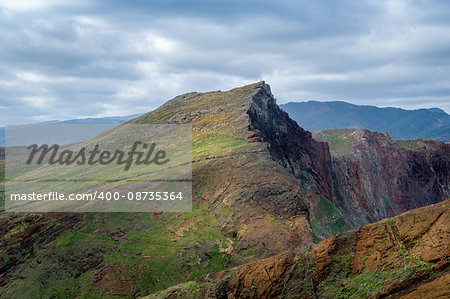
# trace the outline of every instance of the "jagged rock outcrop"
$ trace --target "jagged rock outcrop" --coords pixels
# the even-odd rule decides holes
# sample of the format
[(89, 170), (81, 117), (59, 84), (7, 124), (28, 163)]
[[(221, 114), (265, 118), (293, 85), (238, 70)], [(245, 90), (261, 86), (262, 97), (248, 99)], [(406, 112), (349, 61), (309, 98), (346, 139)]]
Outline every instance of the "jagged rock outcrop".
[(288, 252), (226, 271), (210, 274), (186, 285), (179, 285), (147, 298), (184, 298), (189, 295), (198, 298), (397, 298), (447, 298), (450, 294), (449, 284), (450, 228), (450, 199), (438, 204), (413, 210), (383, 221), (363, 226), (359, 229), (341, 234), (321, 242), (309, 252), (298, 254)]

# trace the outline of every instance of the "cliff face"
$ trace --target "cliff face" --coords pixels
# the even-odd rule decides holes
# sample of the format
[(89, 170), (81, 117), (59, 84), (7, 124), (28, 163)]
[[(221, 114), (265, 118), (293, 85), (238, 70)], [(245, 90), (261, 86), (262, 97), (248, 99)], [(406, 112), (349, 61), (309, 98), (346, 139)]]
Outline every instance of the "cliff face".
[(359, 229), (335, 236), (321, 242), (309, 252), (298, 254), (288, 252), (222, 272), (210, 274), (200, 280), (173, 287), (161, 293), (156, 294), (147, 298), (183, 298), (190, 294), (200, 298), (446, 298), (450, 296), (449, 282), (450, 277), (448, 260), (450, 255), (450, 199), (436, 205), (413, 210), (383, 221), (363, 226)]
[(369, 223), (419, 207), (435, 203), (450, 197), (450, 145), (433, 141), (393, 141), (389, 135), (366, 130), (349, 130), (330, 130), (315, 132), (315, 138), (330, 142), (332, 146), (331, 151), (333, 155), (332, 172), (335, 193), (334, 202), (338, 207), (354, 225)]
[(260, 140), (268, 143), (270, 153), (273, 159), (281, 164), (300, 181), (314, 181), (314, 185), (310, 186), (311, 191), (318, 191), (328, 198), (332, 198), (333, 188), (331, 177), (331, 157), (329, 151), (328, 144), (324, 142), (313, 140), (311, 133), (298, 126), (296, 122), (291, 119), (288, 114), (278, 107), (268, 85), (262, 83), (259, 91), (253, 98), (248, 113), (251, 121), (250, 128), (253, 136), (260, 137)]

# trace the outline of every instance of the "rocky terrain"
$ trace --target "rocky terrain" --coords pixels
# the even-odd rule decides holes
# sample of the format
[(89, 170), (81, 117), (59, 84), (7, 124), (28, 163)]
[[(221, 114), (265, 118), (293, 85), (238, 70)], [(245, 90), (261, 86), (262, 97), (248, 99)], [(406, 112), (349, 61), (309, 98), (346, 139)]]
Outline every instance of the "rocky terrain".
[(353, 225), (359, 225), (377, 221), (384, 218), (393, 216), (408, 210), (435, 203), (450, 197), (449, 187), (450, 175), (450, 145), (430, 140), (413, 140), (395, 141), (386, 133), (357, 129), (345, 129), (341, 130), (329, 130), (314, 132), (314, 138), (329, 143), (332, 155), (332, 174), (334, 183), (335, 197), (333, 202), (344, 214)]
[[(65, 298), (140, 297), (184, 283), (179, 289), (190, 294), (244, 296), (269, 296), (283, 294), (306, 294), (310, 296), (340, 290), (342, 284), (356, 294), (363, 294), (360, 289), (373, 279), (361, 261), (353, 258), (359, 239), (366, 240), (354, 228), (410, 209), (444, 200), (449, 195), (449, 145), (420, 141), (418, 147), (393, 142), (390, 138), (357, 138), (357, 143), (346, 143), (340, 155), (335, 144), (326, 136), (313, 135), (302, 128), (278, 107), (268, 85), (264, 81), (224, 92), (190, 93), (178, 96), (154, 111), (129, 121), (129, 123), (187, 123), (192, 125), (193, 179), (193, 213), (168, 213), (0, 214), (0, 298)], [(382, 263), (371, 263), (370, 270), (388, 271), (386, 280), (402, 269), (398, 258), (386, 270)], [(402, 273), (422, 267), (428, 269), (435, 259), (425, 260), (419, 259)], [(397, 249), (397, 239), (385, 224), (384, 235), (379, 231), (380, 239), (387, 238)], [(264, 286), (253, 284), (252, 275), (271, 273)], [(328, 276), (330, 267), (346, 267), (351, 262), (351, 272), (336, 270), (334, 276)], [(361, 243), (361, 255), (371, 255), (373, 250)], [(289, 280), (294, 284), (283, 291), (278, 286)], [(315, 244), (339, 233), (344, 234), (321, 243), (311, 251)], [(370, 258), (377, 261), (385, 254), (378, 248), (379, 253)], [(314, 255), (324, 260), (315, 266)], [(418, 221), (418, 226), (427, 230), (425, 222)], [(330, 289), (319, 288), (321, 281)], [(427, 279), (435, 278), (434, 271)], [(198, 285), (204, 283), (214, 288)], [(370, 240), (373, 232), (367, 232)]]
[(450, 242), (450, 199), (436, 205), (419, 208), (379, 222), (363, 226), (357, 230), (350, 231), (322, 241), (310, 251), (299, 253), (290, 251), (268, 258), (216, 273), (212, 273), (195, 281), (172, 287), (146, 298), (184, 298), (188, 297), (203, 298), (446, 298), (450, 296), (449, 250)]

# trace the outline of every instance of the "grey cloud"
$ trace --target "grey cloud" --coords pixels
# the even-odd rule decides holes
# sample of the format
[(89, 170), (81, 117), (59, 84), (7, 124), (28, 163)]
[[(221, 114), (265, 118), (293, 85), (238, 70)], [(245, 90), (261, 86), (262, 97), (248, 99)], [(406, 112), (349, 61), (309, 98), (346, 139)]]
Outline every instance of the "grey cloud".
[(29, 122), (39, 120), (140, 113), (153, 109), (177, 94), (192, 91), (222, 90), (264, 79), (271, 85), (280, 102), (315, 99), (324, 100), (341, 99), (359, 104), (394, 105), (406, 108), (428, 107), (434, 104), (450, 113), (450, 103), (448, 74), (450, 70), (450, 22), (446, 16), (450, 3), (443, 1), (398, 0), (394, 1), (227, 1), (143, 1), (128, 1), (67, 2), (60, 4), (50, 4), (31, 11), (0, 6), (0, 112), (3, 123)]

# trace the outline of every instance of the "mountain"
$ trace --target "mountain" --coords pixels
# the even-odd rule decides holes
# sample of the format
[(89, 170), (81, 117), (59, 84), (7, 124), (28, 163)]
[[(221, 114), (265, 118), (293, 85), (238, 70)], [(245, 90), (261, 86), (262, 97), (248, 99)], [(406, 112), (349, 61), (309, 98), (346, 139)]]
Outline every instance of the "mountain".
[[(319, 192), (330, 192), (329, 180), (321, 181), (320, 176), (330, 178), (330, 174), (325, 171), (330, 160), (326, 143), (316, 141), (277, 107), (268, 85), (261, 82), (224, 92), (190, 93), (176, 97), (157, 109), (130, 121), (135, 124), (154, 123), (187, 123), (193, 126), (193, 213), (105, 213), (63, 214), (59, 213), (39, 214), (0, 214), (0, 248), (3, 258), (0, 263), (0, 296), (7, 298), (17, 293), (22, 297), (55, 297), (98, 294), (106, 296), (145, 295), (162, 289), (265, 256), (271, 256), (289, 249), (312, 244), (313, 235), (309, 222), (309, 201), (302, 192), (312, 189), (311, 197), (320, 197)], [(305, 178), (301, 188), (296, 176)], [(289, 160), (298, 157), (293, 165)], [(274, 143), (272, 147), (263, 137)]]
[(309, 101), (307, 102), (292, 102), (280, 105), (298, 124), (308, 130), (343, 129), (347, 128), (366, 129), (381, 132), (387, 132), (395, 139), (431, 139), (448, 142), (450, 141), (450, 116), (442, 110), (437, 108), (412, 110), (408, 110), (397, 108), (380, 108), (373, 106), (361, 106), (339, 101), (327, 102)]
[[(0, 298), (118, 297), (122, 296), (135, 297), (148, 295), (182, 283), (191, 295), (204, 288), (197, 281), (217, 286), (218, 294), (229, 293), (231, 299), (243, 294), (241, 290), (264, 290), (251, 275), (278, 272), (283, 282), (289, 276), (311, 282), (310, 288), (315, 288), (323, 278), (314, 274), (314, 267), (304, 267), (305, 272), (291, 272), (292, 255), (283, 252), (294, 252), (306, 258), (314, 256), (314, 248), (324, 248), (318, 242), (342, 232), (350, 239), (342, 243), (325, 243), (331, 246), (330, 255), (337, 251), (338, 268), (346, 264), (351, 256), (342, 257), (346, 251), (351, 254), (356, 248), (352, 245), (360, 237), (353, 230), (363, 224), (414, 208), (437, 203), (449, 197), (450, 145), (436, 142), (396, 143), (383, 134), (363, 131), (352, 142), (342, 143), (346, 135), (329, 138), (328, 142), (314, 139), (312, 134), (300, 127), (276, 103), (269, 86), (264, 81), (230, 90), (201, 93), (193, 92), (178, 96), (151, 112), (130, 120), (130, 124), (168, 123), (175, 124), (190, 124), (192, 128), (193, 211), (188, 213), (55, 213), (27, 214), (0, 213)], [(331, 293), (343, 283), (345, 287), (358, 292), (374, 277), (371, 273), (353, 281), (341, 276), (324, 281)], [(370, 256), (369, 244), (361, 243), (361, 255), (377, 261), (379, 255)], [(215, 281), (235, 275), (235, 288), (224, 282), (216, 285)], [(269, 274), (263, 278), (270, 290), (278, 279)], [(373, 263), (369, 271), (384, 271), (381, 263)], [(418, 261), (406, 271), (419, 271), (423, 265)], [(417, 226), (427, 232), (426, 222), (418, 222)], [(356, 204), (354, 212), (347, 204), (347, 200)], [(266, 257), (275, 262), (261, 268), (267, 262)], [(342, 275), (348, 273), (324, 267)], [(370, 173), (370, 163), (374, 164), (374, 174)], [(261, 295), (269, 298), (270, 293), (262, 291)], [(288, 262), (278, 262), (280, 255)], [(390, 169), (385, 163), (395, 163)], [(392, 159), (383, 161), (390, 154)]]
[[(78, 119), (62, 120), (53, 120), (40, 123), (41, 124), (119, 124), (142, 115), (140, 114), (132, 114), (134, 115), (122, 116), (115, 116), (100, 118), (84, 118)], [(5, 128), (0, 126), (0, 147), (5, 146)]]
[(421, 298), (450, 298), (449, 250), (450, 242), (448, 236), (450, 232), (450, 199), (439, 204), (417, 209), (380, 222), (363, 226), (359, 229), (335, 236), (321, 242), (313, 249), (304, 253), (288, 252), (228, 270), (210, 274), (198, 280), (175, 286), (146, 298), (253, 298)]

